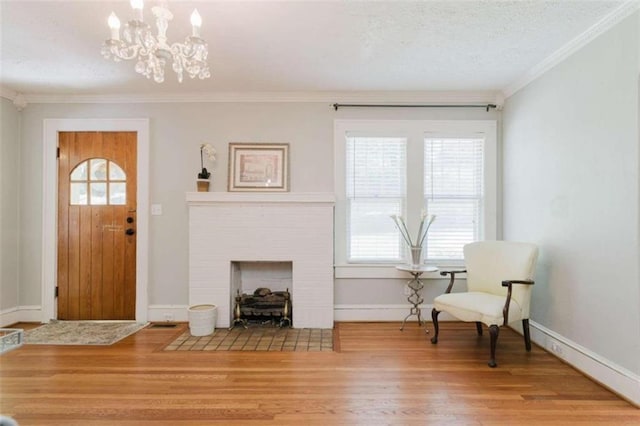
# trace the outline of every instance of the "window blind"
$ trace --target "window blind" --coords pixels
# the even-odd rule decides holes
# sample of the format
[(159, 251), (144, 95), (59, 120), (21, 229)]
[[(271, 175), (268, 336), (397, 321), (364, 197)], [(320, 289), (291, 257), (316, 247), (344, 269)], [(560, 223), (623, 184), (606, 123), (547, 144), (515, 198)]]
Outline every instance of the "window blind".
[(427, 239), (427, 259), (432, 260), (456, 260), (463, 259), (463, 246), (468, 243), (482, 239), (482, 217), (484, 197), (484, 139), (444, 138), (424, 138), (424, 200), (428, 213), (438, 216), (429, 231)]
[(394, 214), (403, 214), (406, 196), (406, 139), (394, 137), (347, 137), (346, 150), (346, 185), (348, 250), (347, 257), (350, 262), (384, 261), (397, 262), (402, 258), (402, 249), (400, 237), (390, 216)]

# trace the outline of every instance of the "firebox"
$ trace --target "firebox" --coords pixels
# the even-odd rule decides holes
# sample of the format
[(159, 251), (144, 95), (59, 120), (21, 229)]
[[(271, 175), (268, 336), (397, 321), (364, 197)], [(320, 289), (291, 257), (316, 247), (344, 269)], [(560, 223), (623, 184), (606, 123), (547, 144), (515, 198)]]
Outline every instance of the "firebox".
[(288, 289), (284, 291), (271, 291), (271, 289), (262, 287), (255, 290), (252, 294), (240, 293), (239, 289), (235, 298), (232, 328), (239, 324), (246, 328), (250, 322), (256, 322), (263, 325), (265, 324), (276, 325), (280, 327), (288, 326), (292, 327), (292, 313), (291, 296)]

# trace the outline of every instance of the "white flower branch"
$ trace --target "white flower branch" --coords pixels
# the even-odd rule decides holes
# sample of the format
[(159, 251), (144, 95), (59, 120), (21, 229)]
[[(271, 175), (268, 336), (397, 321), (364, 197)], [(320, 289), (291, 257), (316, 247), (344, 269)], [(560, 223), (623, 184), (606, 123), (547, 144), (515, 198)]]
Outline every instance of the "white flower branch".
[(435, 215), (428, 214), (423, 209), (421, 216), (420, 225), (416, 236), (415, 243), (411, 237), (405, 222), (402, 216), (396, 215), (391, 216), (399, 230), (403, 238), (409, 247), (422, 247), (429, 230), (436, 217)]

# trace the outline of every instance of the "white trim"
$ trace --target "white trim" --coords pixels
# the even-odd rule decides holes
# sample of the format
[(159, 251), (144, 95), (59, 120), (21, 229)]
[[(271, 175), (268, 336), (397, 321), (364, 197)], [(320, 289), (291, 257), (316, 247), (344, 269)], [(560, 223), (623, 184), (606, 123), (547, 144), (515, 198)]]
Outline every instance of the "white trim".
[[(406, 318), (410, 311), (411, 305), (395, 304), (371, 304), (367, 305), (337, 304), (334, 307), (334, 321), (338, 322), (343, 321), (380, 321), (385, 322), (398, 321), (402, 321)], [(431, 313), (433, 306), (429, 304), (423, 304), (421, 307), (421, 313), (423, 321), (431, 322)], [(450, 321), (456, 319), (443, 311), (438, 318), (439, 321)], [(407, 326), (417, 322), (417, 317), (413, 316), (407, 320)]]
[(43, 213), (42, 270), (41, 280), (42, 284), (42, 322), (47, 322), (56, 317), (56, 312), (54, 292), (57, 273), (57, 234), (56, 230), (57, 200), (57, 168), (56, 153), (59, 131), (133, 131), (137, 132), (137, 221), (136, 233), (137, 239), (136, 274), (136, 322), (147, 322), (148, 285), (149, 225), (149, 119), (45, 119), (43, 126)]
[(382, 92), (378, 91), (368, 92), (349, 91), (343, 92), (315, 92), (222, 92), (167, 94), (115, 94), (93, 95), (53, 95), (37, 94), (25, 95), (28, 103), (102, 103), (106, 104), (119, 103), (170, 103), (193, 102), (266, 102), (271, 103), (294, 102), (304, 102), (327, 103), (328, 108), (333, 103), (420, 103), (457, 104), (477, 103), (481, 104), (494, 103), (498, 92), (494, 91), (394, 91)]
[(186, 199), (189, 205), (201, 205), (213, 203), (331, 203), (335, 203), (335, 197), (333, 193), (300, 193), (296, 192), (282, 193), (253, 193), (241, 192), (237, 193), (231, 192), (187, 192)]
[(504, 97), (508, 98), (529, 84), (585, 46), (602, 34), (612, 28), (624, 19), (632, 14), (640, 8), (640, 2), (637, 0), (628, 0), (578, 36), (564, 45), (535, 66), (530, 69), (522, 76), (517, 80), (502, 90)]
[(16, 323), (20, 321), (18, 311), (18, 307), (11, 308), (0, 311), (0, 327), (5, 327)]
[[(188, 305), (148, 305), (148, 321), (153, 322), (184, 322), (188, 321)], [(171, 315), (170, 319), (164, 315)]]
[(4, 327), (20, 322), (40, 322), (42, 314), (41, 313), (41, 306), (37, 305), (26, 305), (24, 306), (18, 306), (0, 311), (0, 327)]
[[(410, 305), (392, 304), (383, 305), (383, 304), (362, 305), (340, 304), (334, 305), (334, 321), (403, 321), (410, 311)], [(422, 305), (421, 310), (423, 319), (431, 318), (430, 314), (432, 307), (431, 305)], [(408, 323), (414, 322), (418, 319), (414, 316), (409, 319)]]
[[(408, 315), (411, 306), (407, 304), (375, 304), (365, 305), (339, 304), (334, 306), (334, 321), (402, 321)], [(148, 321), (153, 322), (163, 322), (167, 321), (165, 314), (173, 315), (173, 319), (170, 321), (181, 322), (188, 321), (188, 305), (149, 305), (148, 312)], [(421, 308), (423, 319), (430, 322), (432, 306), (423, 304)], [(440, 313), (439, 320), (444, 321), (456, 320), (445, 312)], [(412, 317), (408, 323), (415, 322), (415, 317)]]
[(24, 95), (20, 93), (6, 87), (0, 85), (0, 97), (4, 98), (11, 101), (14, 105), (18, 111), (22, 111), (27, 105), (27, 101)]
[(14, 100), (18, 94), (18, 92), (4, 86), (0, 85), (0, 97), (7, 99), (11, 101), (15, 101)]
[[(533, 321), (530, 321), (531, 335), (532, 341), (593, 379), (636, 405), (640, 408), (640, 376), (626, 369), (569, 339)], [(515, 330), (521, 330), (521, 326)]]

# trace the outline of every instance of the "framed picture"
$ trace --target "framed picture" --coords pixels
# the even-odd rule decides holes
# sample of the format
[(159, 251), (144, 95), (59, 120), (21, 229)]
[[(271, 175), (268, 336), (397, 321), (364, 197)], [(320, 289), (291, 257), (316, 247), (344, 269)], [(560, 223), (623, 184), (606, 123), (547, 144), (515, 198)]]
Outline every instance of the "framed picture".
[(229, 143), (229, 166), (228, 191), (258, 191), (285, 192), (289, 191), (289, 175), (288, 156), (289, 144), (281, 144)]

